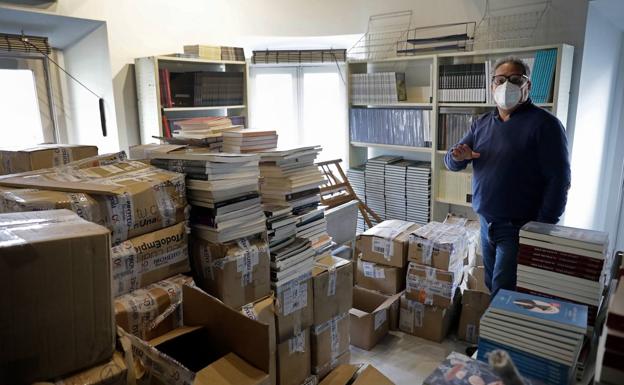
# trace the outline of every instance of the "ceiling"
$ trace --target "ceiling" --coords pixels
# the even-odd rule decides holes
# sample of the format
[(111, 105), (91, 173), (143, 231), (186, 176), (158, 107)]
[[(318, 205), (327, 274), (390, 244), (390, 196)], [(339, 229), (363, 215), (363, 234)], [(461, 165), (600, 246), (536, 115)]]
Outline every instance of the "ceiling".
[(63, 49), (73, 44), (105, 23), (102, 21), (83, 19), (38, 12), (33, 12), (1, 7), (0, 8), (0, 33), (20, 34), (23, 30), (24, 35), (43, 36), (48, 37), (50, 45), (55, 48)]

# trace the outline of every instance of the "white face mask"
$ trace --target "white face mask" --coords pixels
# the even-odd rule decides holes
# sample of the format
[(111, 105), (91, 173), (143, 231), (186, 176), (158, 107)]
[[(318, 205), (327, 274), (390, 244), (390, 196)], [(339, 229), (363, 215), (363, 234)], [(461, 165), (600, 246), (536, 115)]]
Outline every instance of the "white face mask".
[(496, 103), (501, 109), (508, 110), (513, 109), (521, 101), (522, 97), (522, 90), (519, 86), (507, 81), (501, 85), (496, 87), (494, 93), (494, 99)]

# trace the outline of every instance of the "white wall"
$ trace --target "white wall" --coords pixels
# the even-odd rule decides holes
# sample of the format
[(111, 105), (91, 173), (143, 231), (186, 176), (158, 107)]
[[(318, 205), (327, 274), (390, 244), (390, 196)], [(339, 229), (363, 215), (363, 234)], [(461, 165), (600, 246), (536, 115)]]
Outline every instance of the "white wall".
[[(295, 43), (299, 37), (363, 34), (366, 30), (369, 15), (413, 9), (412, 26), (428, 26), (443, 23), (481, 20), (485, 7), (485, 0), (306, 0), (104, 0), (59, 0), (43, 10), (66, 16), (105, 20), (108, 28), (110, 56), (120, 144), (124, 146), (138, 142), (138, 120), (134, 87), (133, 58), (181, 51), (184, 44), (212, 44), (244, 46), (249, 56), (252, 49), (275, 48), (270, 42), (282, 43), (284, 37)], [(536, 43), (567, 43), (575, 45), (577, 55), (582, 52), (587, 0), (554, 0), (550, 15), (536, 35)], [(575, 60), (569, 121), (573, 123), (580, 61)], [(335, 48), (351, 48), (339, 39), (325, 39), (326, 44)], [(530, 3), (536, 0), (521, 0)], [(37, 11), (41, 9), (28, 8)]]
[(613, 222), (614, 206), (613, 188), (617, 191), (617, 187), (611, 184), (612, 177), (620, 172), (621, 162), (614, 162), (614, 154), (623, 152), (616, 147), (618, 131), (617, 125), (613, 125), (614, 113), (622, 109), (622, 85), (618, 85), (618, 81), (622, 82), (621, 68), (622, 31), (610, 21), (592, 1), (589, 7), (582, 63), (583, 70), (579, 84), (580, 88), (572, 154), (572, 184), (564, 223), (571, 226), (615, 231)]
[(119, 151), (120, 143), (118, 134), (113, 87), (111, 80), (112, 76), (108, 54), (108, 39), (106, 25), (103, 25), (79, 41), (64, 49), (63, 58), (67, 71), (89, 87), (96, 94), (104, 98), (107, 123), (107, 136), (103, 137), (100, 121), (98, 98), (75, 82), (63, 76), (71, 105), (66, 117), (68, 130), (67, 137), (69, 143), (84, 144), (94, 144), (98, 146), (100, 153)]

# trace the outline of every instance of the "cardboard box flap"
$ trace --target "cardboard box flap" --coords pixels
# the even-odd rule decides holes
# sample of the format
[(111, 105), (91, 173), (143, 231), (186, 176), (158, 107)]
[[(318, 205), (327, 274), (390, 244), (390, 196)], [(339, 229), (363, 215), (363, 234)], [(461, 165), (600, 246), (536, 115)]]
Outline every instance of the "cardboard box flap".
[(484, 267), (466, 267), (464, 270), (464, 281), (467, 285), (463, 285), (466, 289), (479, 291), (489, 294), (489, 290), (485, 283), (485, 272)]
[(318, 385), (348, 385), (354, 378), (357, 372), (363, 365), (357, 365), (343, 364), (338, 366), (327, 375)]
[(321, 256), (316, 262), (315, 260), (314, 267), (312, 273), (313, 276), (317, 276), (328, 270), (332, 269), (337, 269), (347, 265), (351, 262), (348, 260), (330, 255)]
[(370, 313), (377, 311), (380, 306), (386, 302), (387, 297), (377, 292), (356, 286), (353, 289), (353, 308), (361, 310)]
[[(445, 282), (452, 283), (458, 280), (453, 272), (437, 269), (433, 267), (418, 264), (410, 262), (408, 273), (408, 279), (412, 275), (424, 278), (428, 281), (440, 281)], [(459, 273), (461, 274), (461, 270)]]
[(0, 185), (5, 186), (24, 188), (36, 188), (47, 189), (56, 191), (77, 192), (110, 195), (114, 195), (119, 187), (119, 186), (101, 184), (84, 182), (63, 182), (50, 180), (42, 178), (38, 175), (25, 177), (13, 176), (0, 179)]
[(364, 311), (354, 308), (353, 308), (349, 310), (349, 314), (350, 314), (359, 318), (362, 318), (370, 314), (369, 312)]
[(353, 384), (354, 385), (395, 385), (394, 383), (374, 367), (372, 365), (368, 365), (359, 375)]
[[(184, 304), (183, 309), (183, 317), (185, 325), (192, 326), (204, 326), (211, 331), (216, 343), (225, 347), (264, 372), (268, 373), (270, 361), (269, 327), (249, 318), (225, 305), (217, 299), (202, 292), (196, 288), (185, 285), (183, 289)], [(255, 338), (248, 338), (249, 334)]]
[(145, 144), (132, 146), (129, 148), (130, 158), (133, 159), (151, 159), (160, 154), (166, 154), (174, 151), (183, 149), (187, 147), (187, 145), (161, 144), (149, 143), (151, 144)]
[(402, 292), (397, 294), (396, 294), (389, 297), (375, 309), (375, 313), (376, 312), (387, 309), (390, 307), (399, 300), (402, 294)]
[(362, 233), (362, 236), (373, 236), (382, 238), (392, 240), (398, 237), (412, 227), (418, 225), (414, 224), (416, 223), (399, 220), (386, 220)]
[(266, 373), (250, 365), (234, 353), (229, 353), (198, 372), (196, 375), (194, 385), (253, 385), (258, 384), (264, 379), (268, 377)]

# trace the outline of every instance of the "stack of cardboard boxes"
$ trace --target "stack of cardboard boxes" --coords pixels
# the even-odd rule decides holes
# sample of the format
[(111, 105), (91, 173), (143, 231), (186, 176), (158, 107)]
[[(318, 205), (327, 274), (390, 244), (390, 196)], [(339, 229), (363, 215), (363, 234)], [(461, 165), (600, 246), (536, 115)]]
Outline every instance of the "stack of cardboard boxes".
[(409, 236), (409, 251), (408, 258), (409, 262), (406, 280), (406, 290), (401, 299), (400, 318), (400, 329), (411, 334), (434, 341), (441, 342), (448, 333), (457, 306), (456, 293), (462, 277), (463, 268), (467, 255), (467, 240), (465, 231), (462, 226), (431, 222), (426, 225), (412, 232)]
[(0, 149), (0, 175), (19, 173), (48, 168), (58, 167), (86, 158), (99, 155), (97, 146), (78, 145), (41, 144), (37, 146), (20, 149)]
[(357, 262), (356, 282), (357, 286), (354, 290), (353, 307), (351, 311), (352, 327), (352, 344), (365, 349), (371, 349), (390, 330), (396, 329), (398, 322), (397, 300), (405, 286), (406, 267), (408, 251), (408, 235), (420, 227), (415, 223), (398, 220), (387, 220), (359, 235), (357, 239), (357, 250), (360, 256)]

